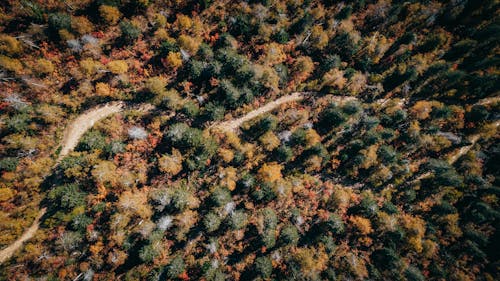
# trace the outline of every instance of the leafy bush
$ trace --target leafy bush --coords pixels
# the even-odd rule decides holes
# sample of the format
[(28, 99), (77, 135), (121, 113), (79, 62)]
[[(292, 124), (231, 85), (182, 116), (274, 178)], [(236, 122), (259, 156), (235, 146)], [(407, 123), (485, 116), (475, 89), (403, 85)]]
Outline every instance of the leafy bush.
[(229, 223), (231, 228), (235, 230), (238, 230), (243, 229), (247, 226), (248, 222), (248, 217), (246, 213), (242, 210), (236, 210), (231, 214)]
[(15, 171), (19, 162), (19, 159), (16, 157), (5, 157), (1, 159), (0, 160), (0, 171), (4, 171), (11, 172)]
[(66, 30), (70, 30), (71, 28), (71, 16), (65, 13), (50, 13), (48, 17), (48, 25), (51, 30), (56, 31), (64, 29)]
[(106, 146), (106, 139), (104, 135), (100, 132), (96, 130), (91, 130), (84, 134), (76, 148), (77, 151), (82, 151), (103, 150)]
[(138, 39), (141, 33), (140, 29), (128, 21), (122, 21), (119, 25), (121, 31), (121, 35), (124, 42), (129, 44), (133, 42), (130, 42)]
[(210, 196), (210, 200), (215, 206), (219, 206), (220, 207), (225, 205), (229, 202), (231, 201), (231, 195), (229, 190), (225, 188), (221, 187), (215, 189)]
[(171, 260), (170, 264), (165, 267), (166, 272), (166, 276), (171, 280), (177, 278), (180, 274), (184, 272), (185, 268), (185, 264), (184, 261), (181, 256), (177, 256)]
[(271, 276), (273, 269), (271, 260), (267, 257), (263, 256), (264, 257), (260, 257), (256, 258), (254, 263), (255, 269), (258, 275), (264, 278), (268, 278), (271, 277)]
[(85, 204), (86, 198), (86, 193), (81, 191), (78, 185), (74, 184), (69, 184), (67, 185), (59, 186), (54, 188), (49, 192), (48, 197), (50, 200), (54, 201), (64, 209), (69, 210), (75, 207), (82, 206)]
[(213, 212), (210, 212), (206, 214), (203, 219), (203, 224), (205, 228), (206, 231), (210, 233), (215, 231), (220, 228), (221, 220), (217, 214)]
[(298, 242), (300, 238), (298, 231), (296, 227), (292, 225), (288, 225), (283, 228), (282, 228), (279, 239), (283, 245), (297, 245)]

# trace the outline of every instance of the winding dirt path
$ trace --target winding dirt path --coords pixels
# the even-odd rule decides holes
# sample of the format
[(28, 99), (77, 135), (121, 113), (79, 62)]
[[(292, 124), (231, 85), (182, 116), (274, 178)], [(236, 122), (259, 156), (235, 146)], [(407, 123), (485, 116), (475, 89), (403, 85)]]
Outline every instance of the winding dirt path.
[(303, 99), (306, 93), (300, 92), (295, 92), (291, 94), (286, 96), (284, 96), (279, 98), (274, 101), (270, 102), (263, 106), (250, 112), (239, 118), (227, 121), (221, 122), (212, 126), (212, 128), (217, 129), (224, 131), (234, 131), (240, 127), (243, 123), (252, 119), (260, 115), (268, 112), (285, 103), (288, 103), (294, 101), (298, 101)]
[[(141, 104), (133, 106), (127, 106), (125, 102), (112, 102), (87, 110), (70, 123), (65, 130), (64, 136), (60, 145), (61, 149), (56, 164), (76, 147), (80, 138), (97, 122), (111, 115), (122, 111), (126, 109), (133, 109), (147, 112), (156, 108), (150, 104)], [(305, 98), (305, 96), (311, 92), (295, 92), (285, 96), (281, 97), (259, 108), (254, 110), (239, 118), (214, 124), (211, 128), (216, 128), (225, 131), (235, 131), (245, 122), (250, 120), (260, 115), (271, 111), (280, 105), (294, 101), (299, 101)], [(14, 242), (4, 249), (0, 250), (0, 264), (6, 261), (17, 251), (22, 247), (23, 243), (32, 238), (35, 234), (39, 227), (40, 220), (46, 212), (46, 208), (42, 208), (39, 212), (32, 225)], [(452, 164), (463, 155), (470, 150), (480, 137), (480, 134), (469, 137), (472, 144), (461, 148), (448, 157), (448, 162)], [(340, 102), (357, 100), (357, 98), (349, 96), (334, 96), (332, 100)], [(500, 101), (500, 97), (494, 97), (481, 100), (476, 103), (484, 105)], [(375, 102), (383, 105), (388, 100), (378, 100)], [(398, 104), (403, 105), (405, 101), (403, 98)], [(496, 127), (500, 126), (500, 121), (496, 121)], [(428, 172), (418, 178), (426, 177)]]
[[(262, 106), (259, 108), (249, 112), (243, 116), (239, 118), (231, 120), (225, 121), (212, 125), (211, 128), (220, 130), (225, 131), (236, 131), (242, 124), (263, 114), (271, 111), (283, 104), (304, 99), (308, 95), (313, 93), (311, 92), (294, 92), (290, 94), (279, 98)], [(351, 96), (332, 96), (330, 101), (339, 102), (343, 102), (359, 100), (355, 97)], [(380, 103), (382, 101), (376, 101)]]
[(39, 222), (42, 217), (45, 213), (46, 212), (46, 208), (42, 208), (39, 212), (32, 225), (23, 233), (21, 237), (20, 237), (6, 248), (0, 251), (0, 264), (1, 264), (10, 258), (23, 244), (23, 243), (32, 238), (38, 229), (39, 227)]
[(74, 149), (78, 143), (79, 139), (83, 136), (85, 132), (91, 128), (96, 122), (111, 115), (122, 111), (125, 106), (125, 102), (112, 102), (96, 108), (93, 108), (83, 113), (77, 117), (74, 121), (69, 124), (65, 130), (63, 138), (60, 146), (61, 148), (57, 162), (58, 162)]
[(85, 132), (91, 128), (92, 128), (95, 123), (111, 115), (122, 111), (125, 109), (133, 109), (146, 112), (154, 109), (155, 107), (150, 104), (141, 104), (133, 106), (127, 106), (125, 102), (111, 102), (88, 110), (77, 117), (74, 121), (69, 124), (65, 130), (64, 136), (61, 142), (61, 148), (57, 162), (58, 162), (74, 149)]
[[(449, 164), (453, 164), (462, 156), (469, 152), (471, 149), (480, 138), (482, 134), (476, 134), (471, 136), (467, 139), (472, 143), (470, 145), (464, 146), (459, 149), (455, 152), (453, 152), (447, 157), (447, 161)], [(497, 121), (493, 123), (494, 128), (497, 129), (500, 125), (500, 121)]]
[[(80, 139), (84, 134), (88, 130), (97, 122), (113, 114), (126, 110), (137, 110), (147, 112), (156, 108), (150, 104), (142, 104), (131, 106), (127, 106), (125, 102), (110, 102), (90, 109), (81, 114), (66, 127), (64, 136), (60, 144), (61, 150), (55, 165), (76, 147)], [(18, 250), (22, 247), (23, 243), (32, 238), (38, 230), (39, 226), (40, 220), (46, 212), (46, 208), (41, 208), (37, 215), (37, 216), (30, 227), (15, 241), (7, 247), (1, 250), (0, 251), (0, 265), (6, 261)]]

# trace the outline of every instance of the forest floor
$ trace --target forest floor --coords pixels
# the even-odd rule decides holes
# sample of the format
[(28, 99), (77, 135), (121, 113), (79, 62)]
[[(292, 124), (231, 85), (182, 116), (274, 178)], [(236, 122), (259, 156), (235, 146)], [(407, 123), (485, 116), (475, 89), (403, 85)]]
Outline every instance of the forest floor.
[[(87, 110), (76, 118), (66, 129), (60, 145), (61, 148), (57, 163), (65, 156), (74, 149), (85, 132), (93, 126), (98, 121), (111, 115), (122, 111), (127, 108), (126, 103), (122, 102), (111, 102), (100, 106)], [(220, 129), (224, 131), (235, 131), (245, 122), (250, 120), (262, 114), (269, 112), (283, 104), (304, 99), (308, 92), (295, 92), (279, 98), (260, 107), (250, 112), (239, 118), (214, 124), (212, 127)], [(42, 208), (39, 212), (32, 225), (23, 233), (21, 237), (4, 249), (0, 251), (0, 264), (9, 259), (16, 251), (22, 247), (23, 243), (32, 238), (35, 234), (39, 227), (40, 220), (46, 212), (46, 208)], [(463, 147), (448, 157), (448, 163), (452, 164), (462, 156), (468, 152), (480, 138), (480, 133), (469, 137), (472, 144)], [(155, 108), (152, 104), (140, 104), (129, 108), (141, 111), (149, 111)], [(476, 104), (481, 105), (485, 105), (498, 102), (500, 101), (500, 97), (493, 97), (480, 100)], [(334, 97), (334, 101), (340, 102), (345, 101), (358, 100), (354, 97), (346, 96), (344, 97)], [(500, 126), (500, 121), (495, 121), (495, 127)], [(387, 100), (380, 100), (376, 102), (384, 104)], [(401, 100), (398, 104), (403, 105), (405, 100)]]

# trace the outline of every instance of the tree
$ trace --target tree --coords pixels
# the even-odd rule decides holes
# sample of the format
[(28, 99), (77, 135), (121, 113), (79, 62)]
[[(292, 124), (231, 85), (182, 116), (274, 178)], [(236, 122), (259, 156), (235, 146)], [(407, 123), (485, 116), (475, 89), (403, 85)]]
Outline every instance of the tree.
[(8, 71), (13, 72), (17, 74), (21, 74), (23, 71), (23, 66), (20, 60), (12, 58), (2, 55), (0, 55), (0, 67)]
[(277, 126), (277, 121), (275, 117), (273, 116), (266, 116), (249, 125), (243, 125), (244, 132), (250, 137), (256, 139), (263, 135), (266, 132), (274, 130)]
[(65, 30), (69, 31), (71, 28), (71, 16), (65, 13), (50, 13), (48, 17), (48, 25), (52, 32), (56, 32), (60, 30)]
[(255, 259), (254, 266), (256, 271), (258, 275), (264, 278), (270, 278), (273, 270), (273, 267), (271, 261), (268, 257), (264, 256)]
[(85, 205), (86, 196), (87, 194), (81, 191), (77, 184), (69, 184), (67, 185), (59, 186), (54, 188), (49, 192), (48, 197), (51, 200), (55, 201), (60, 206), (66, 210), (70, 210), (76, 207)]
[(139, 252), (139, 256), (142, 261), (146, 263), (150, 263), (154, 261), (154, 259), (160, 255), (160, 252), (158, 248), (151, 244), (147, 244), (142, 247)]
[(129, 213), (135, 214), (144, 219), (150, 218), (152, 214), (150, 207), (147, 203), (147, 194), (138, 190), (129, 191), (127, 190), (122, 193), (119, 198), (118, 205), (119, 210)]
[(336, 127), (340, 126), (342, 124), (347, 121), (347, 117), (340, 107), (339, 107), (335, 104), (331, 104), (328, 108), (323, 111), (320, 116), (320, 120), (317, 124), (317, 130), (323, 133), (325, 133)]
[(358, 231), (363, 235), (367, 235), (373, 232), (373, 229), (372, 229), (370, 220), (359, 216), (351, 216), (349, 219), (349, 220)]
[(121, 17), (121, 14), (117, 8), (112, 6), (105, 5), (101, 5), (99, 8), (99, 12), (101, 17), (103, 18), (105, 22), (111, 25), (116, 25)]
[(176, 69), (182, 65), (181, 53), (179, 52), (169, 52), (164, 61), (164, 66), (172, 69)]
[(280, 145), (280, 141), (278, 138), (273, 132), (269, 131), (268, 131), (259, 138), (259, 142), (261, 143), (263, 148), (268, 151), (272, 151), (273, 150)]
[(175, 149), (172, 149), (172, 154), (170, 155), (164, 155), (160, 158), (158, 160), (158, 164), (160, 171), (161, 171), (168, 174), (169, 175), (174, 176), (178, 174), (182, 169), (182, 164), (183, 158), (179, 150)]
[(122, 60), (114, 60), (116, 61), (112, 61), (107, 64), (107, 67), (110, 72), (114, 74), (123, 74), (127, 72), (128, 70), (128, 66), (126, 61)]
[(286, 59), (286, 55), (283, 50), (283, 46), (277, 43), (272, 42), (272, 43), (265, 45), (263, 54), (261, 58), (262, 63), (265, 65), (275, 65), (281, 63)]
[(143, 140), (147, 138), (148, 134), (148, 132), (143, 128), (138, 126), (134, 126), (128, 129), (128, 134), (131, 139), (136, 140)]
[(219, 187), (212, 192), (210, 196), (210, 202), (214, 205), (220, 207), (224, 206), (225, 205), (231, 201), (231, 195), (228, 189), (221, 187)]
[(77, 33), (81, 35), (83, 35), (91, 33), (94, 29), (93, 23), (86, 18), (88, 17), (82, 16), (71, 17), (71, 29), (75, 31)]
[(129, 21), (121, 21), (119, 25), (121, 32), (121, 37), (125, 44), (126, 43), (131, 43), (137, 39), (138, 39), (141, 34), (141, 32), (139, 28)]
[(299, 83), (304, 81), (310, 76), (314, 69), (314, 64), (311, 58), (307, 56), (301, 56), (296, 59), (293, 66), (293, 69), (295, 77)]
[(288, 225), (284, 227), (283, 227), (281, 231), (279, 240), (280, 240), (283, 245), (289, 245), (296, 246), (300, 238), (299, 234), (296, 227), (292, 225)]
[(230, 217), (229, 224), (232, 229), (237, 230), (245, 229), (248, 223), (248, 217), (244, 210), (237, 210), (233, 212), (232, 212)]
[(182, 34), (177, 40), (177, 42), (181, 49), (186, 51), (190, 54), (193, 55), (197, 53), (199, 48), (200, 44), (199, 40), (190, 36)]
[(103, 161), (98, 164), (94, 166), (92, 171), (92, 175), (97, 182), (100, 183), (105, 184), (109, 184), (113, 187), (118, 181), (117, 167), (116, 166), (113, 162), (109, 161)]
[(184, 261), (181, 256), (177, 256), (171, 260), (170, 264), (165, 267), (166, 274), (168, 278), (173, 280), (177, 278), (183, 273), (185, 269), (185, 265)]
[(0, 160), (0, 171), (14, 172), (16, 169), (19, 162), (19, 158), (15, 157), (5, 157), (1, 159)]
[(220, 228), (221, 220), (217, 214), (211, 211), (204, 216), (203, 220), (203, 224), (205, 228), (206, 231), (210, 233), (215, 231)]
[(408, 281), (423, 281), (427, 279), (422, 275), (422, 274), (419, 269), (415, 267), (410, 265), (405, 271), (404, 274)]
[(259, 219), (259, 227), (258, 225), (262, 245), (268, 248), (274, 247), (276, 243), (276, 235), (277, 221), (278, 219), (275, 211), (270, 208), (266, 208), (262, 210)]
[(263, 181), (272, 183), (282, 178), (281, 171), (284, 168), (280, 165), (275, 162), (271, 162), (273, 163), (264, 163), (258, 171), (259, 178)]
[(102, 150), (104, 149), (106, 145), (106, 141), (104, 135), (100, 132), (96, 130), (90, 130), (83, 136), (76, 148), (77, 151), (85, 151), (98, 150)]
[(10, 56), (15, 55), (21, 53), (23, 49), (21, 43), (15, 38), (11, 36), (4, 34), (0, 34), (0, 53), (5, 54)]

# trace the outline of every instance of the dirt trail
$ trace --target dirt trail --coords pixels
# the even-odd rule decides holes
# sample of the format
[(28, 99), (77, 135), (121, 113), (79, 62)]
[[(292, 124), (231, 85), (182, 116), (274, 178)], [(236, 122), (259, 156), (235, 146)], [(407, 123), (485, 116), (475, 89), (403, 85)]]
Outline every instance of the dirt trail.
[(111, 102), (88, 110), (77, 117), (65, 130), (63, 138), (60, 145), (61, 148), (57, 162), (58, 162), (74, 149), (78, 143), (80, 138), (83, 136), (86, 131), (93, 127), (94, 124), (100, 120), (105, 118), (111, 115), (122, 111), (125, 109), (134, 109), (142, 111), (149, 111), (155, 108), (153, 105), (147, 104), (140, 104), (135, 106), (129, 107), (123, 102)]
[(46, 208), (42, 208), (39, 212), (33, 223), (22, 235), (22, 236), (6, 248), (0, 251), (0, 264), (1, 264), (7, 260), (22, 246), (24, 242), (32, 238), (38, 229), (39, 225), (39, 222), (41, 218), (45, 213), (46, 212)]
[(282, 104), (294, 101), (298, 101), (304, 99), (304, 93), (300, 92), (296, 92), (289, 95), (279, 98), (274, 101), (270, 102), (263, 106), (255, 110), (254, 110), (239, 118), (232, 120), (221, 122), (212, 126), (212, 128), (216, 128), (225, 131), (234, 131), (240, 127), (243, 123), (252, 119), (260, 115), (271, 111)]
[(65, 130), (63, 139), (62, 139), (60, 147), (61, 147), (57, 163), (58, 162), (74, 149), (78, 143), (79, 140), (87, 130), (91, 128), (96, 122), (108, 116), (122, 111), (126, 104), (122, 102), (112, 102), (99, 107), (91, 109), (85, 112), (80, 115), (70, 124), (69, 124)]
[[(128, 106), (123, 102), (112, 102), (87, 110), (70, 123), (65, 130), (64, 136), (60, 144), (61, 150), (58, 158), (56, 164), (75, 148), (83, 134), (97, 122), (111, 115), (122, 111), (126, 109), (133, 109), (146, 112), (154, 109), (155, 107), (149, 104), (141, 104), (133, 106)], [(30, 227), (15, 241), (6, 248), (1, 250), (0, 251), (0, 264), (8, 260), (23, 244), (25, 242), (34, 236), (39, 227), (40, 220), (46, 212), (46, 208), (42, 208), (39, 212), (36, 218)]]
[(486, 105), (500, 102), (500, 96), (494, 96), (496, 97), (491, 97), (482, 99), (477, 102), (476, 105)]
[[(125, 109), (133, 109), (141, 111), (149, 111), (155, 108), (152, 104), (140, 104), (135, 106), (129, 107), (123, 102), (111, 102), (88, 110), (77, 117), (65, 130), (64, 136), (60, 145), (61, 149), (56, 164), (75, 148), (83, 134), (94, 125), (98, 121), (111, 115), (122, 111)], [(302, 100), (310, 92), (295, 92), (282, 97), (246, 114), (238, 119), (222, 122), (213, 125), (212, 128), (217, 128), (226, 131), (235, 131), (245, 122), (250, 120), (260, 115), (271, 111), (280, 105), (294, 101)], [(33, 237), (38, 229), (40, 220), (46, 212), (46, 208), (42, 208), (39, 212), (32, 225), (19, 238), (6, 248), (0, 251), (0, 264), (8, 260), (25, 242)], [(448, 162), (451, 164), (471, 149), (480, 136), (475, 134), (469, 139), (473, 144), (460, 148), (460, 150), (448, 157)], [(500, 97), (493, 97), (478, 101), (477, 104), (485, 105), (500, 101)], [(357, 100), (357, 98), (349, 96), (334, 96), (333, 101), (341, 102)], [(377, 100), (376, 103), (384, 104), (389, 100)], [(406, 100), (403, 99), (398, 102), (399, 106), (404, 104)], [(420, 179), (428, 174), (427, 173), (417, 178)], [(500, 120), (494, 124), (498, 127)]]
[[(295, 92), (285, 96), (281, 97), (271, 102), (270, 102), (259, 108), (249, 112), (243, 116), (239, 118), (214, 124), (211, 128), (218, 129), (224, 131), (234, 131), (238, 129), (242, 124), (258, 116), (271, 111), (283, 104), (304, 99), (307, 95), (312, 93), (310, 92)], [(355, 97), (349, 96), (332, 96), (330, 101), (338, 102), (342, 102), (359, 100)]]
[[(459, 158), (469, 152), (470, 150), (480, 138), (481, 136), (480, 134), (476, 134), (471, 136), (467, 139), (472, 143), (470, 145), (464, 146), (455, 152), (451, 153), (452, 154), (447, 157), (447, 162), (450, 164), (454, 164)], [(499, 127), (500, 123), (500, 121), (497, 121), (492, 124), (494, 125), (495, 129)]]

